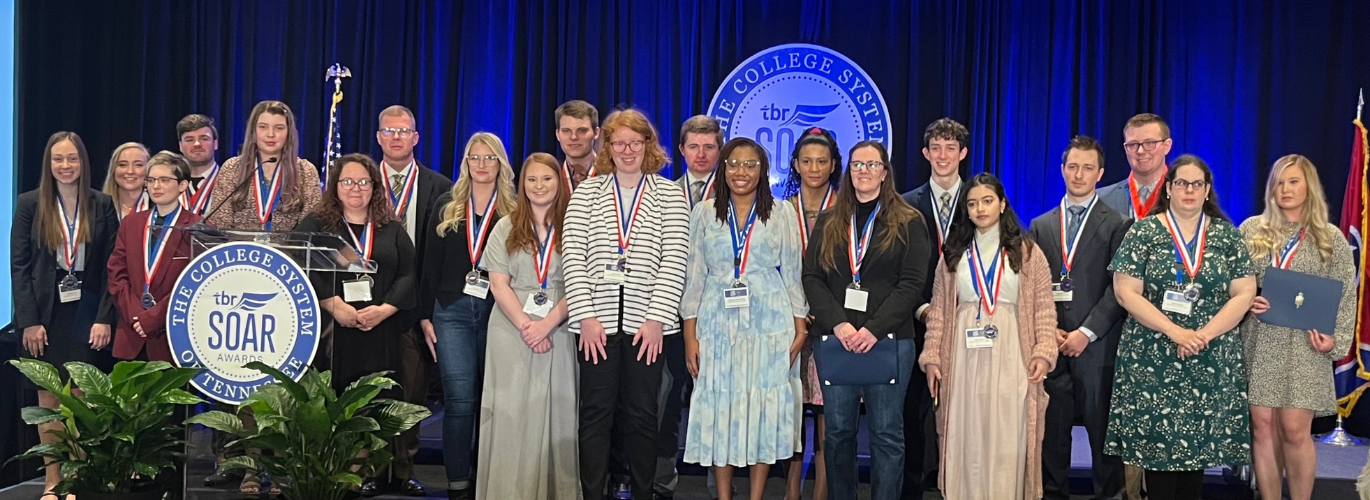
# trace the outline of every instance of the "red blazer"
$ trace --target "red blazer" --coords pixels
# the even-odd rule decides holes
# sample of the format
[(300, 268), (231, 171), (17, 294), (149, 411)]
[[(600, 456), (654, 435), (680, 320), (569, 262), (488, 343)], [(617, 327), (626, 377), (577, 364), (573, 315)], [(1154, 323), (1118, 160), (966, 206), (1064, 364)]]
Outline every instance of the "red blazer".
[[(151, 211), (132, 213), (123, 220), (118, 231), (114, 248), (108, 263), (108, 289), (118, 314), (113, 344), (113, 354), (116, 359), (134, 360), (146, 345), (148, 360), (174, 361), (165, 332), (166, 310), (175, 282), (192, 258), (191, 236), (188, 232), (175, 230), (167, 236), (165, 252), (150, 291), (156, 299), (156, 306), (145, 310), (140, 303), (144, 288), (146, 246), (143, 241), (144, 229)], [(184, 226), (200, 221), (201, 217), (187, 210), (181, 210), (173, 226)], [(139, 336), (133, 327), (133, 317), (137, 317), (148, 337)]]

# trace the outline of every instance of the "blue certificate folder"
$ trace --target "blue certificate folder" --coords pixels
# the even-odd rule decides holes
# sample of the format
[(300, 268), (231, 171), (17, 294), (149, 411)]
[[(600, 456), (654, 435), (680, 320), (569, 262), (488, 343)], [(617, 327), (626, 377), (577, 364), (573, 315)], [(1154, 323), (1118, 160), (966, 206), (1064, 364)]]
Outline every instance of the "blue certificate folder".
[(1315, 329), (1324, 334), (1333, 335), (1344, 285), (1341, 281), (1273, 267), (1266, 270), (1261, 296), (1269, 300), (1270, 308), (1266, 313), (1258, 315), (1259, 320), (1266, 323), (1307, 331)]
[(836, 335), (821, 335), (815, 347), (815, 358), (819, 378), (823, 385), (850, 386), (879, 385), (891, 385), (897, 383), (898, 371), (898, 345), (893, 333), (879, 339), (871, 350), (863, 354), (854, 353), (847, 350)]

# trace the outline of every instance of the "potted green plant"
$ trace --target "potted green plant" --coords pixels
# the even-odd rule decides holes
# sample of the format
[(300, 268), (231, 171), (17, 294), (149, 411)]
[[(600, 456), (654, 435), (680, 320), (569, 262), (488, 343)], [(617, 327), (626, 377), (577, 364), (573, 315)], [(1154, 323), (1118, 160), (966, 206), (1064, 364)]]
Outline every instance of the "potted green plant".
[(32, 425), (61, 421), (64, 429), (47, 431), (58, 438), (56, 442), (37, 445), (11, 460), (38, 458), (49, 459), (61, 465), (62, 479), (53, 490), (58, 496), (73, 494), (84, 500), (140, 500), (161, 498), (166, 491), (153, 480), (160, 472), (175, 469), (174, 461), (183, 458), (184, 429), (171, 420), (177, 406), (204, 402), (183, 388), (201, 370), (189, 368), (176, 368), (165, 362), (122, 361), (108, 375), (91, 365), (79, 362), (65, 363), (70, 379), (63, 381), (54, 365), (35, 359), (10, 360), (30, 381), (59, 398), (60, 408), (28, 407), (22, 410), (23, 421)]
[(274, 376), (278, 381), (260, 386), (239, 408), (251, 408), (256, 421), (247, 425), (236, 415), (220, 411), (211, 411), (189, 418), (186, 423), (200, 424), (239, 437), (227, 446), (271, 452), (229, 458), (221, 466), (269, 475), (277, 480), (283, 497), (290, 500), (339, 500), (350, 496), (353, 489), (361, 484), (363, 475), (370, 475), (394, 458), (385, 448), (390, 439), (427, 418), (432, 413), (423, 406), (377, 397), (383, 390), (398, 387), (385, 371), (365, 376), (346, 387), (340, 396), (332, 387), (331, 372), (307, 370), (297, 383), (277, 370), (257, 361), (245, 366)]

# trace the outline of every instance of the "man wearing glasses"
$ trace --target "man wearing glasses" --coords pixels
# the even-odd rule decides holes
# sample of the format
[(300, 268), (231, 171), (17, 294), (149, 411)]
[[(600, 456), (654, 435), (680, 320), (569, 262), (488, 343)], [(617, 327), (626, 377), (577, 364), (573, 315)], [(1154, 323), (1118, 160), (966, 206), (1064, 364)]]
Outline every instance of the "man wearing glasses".
[(1120, 213), (1130, 215), (1133, 220), (1144, 218), (1159, 198), (1159, 183), (1167, 173), (1166, 158), (1172, 146), (1169, 126), (1160, 116), (1149, 113), (1141, 113), (1129, 119), (1124, 128), (1124, 147), (1131, 170), (1129, 177), (1120, 182), (1100, 189), (1099, 196), (1104, 203)]
[(573, 189), (586, 178), (593, 175), (595, 156), (595, 143), (599, 135), (598, 111), (594, 106), (583, 100), (572, 100), (558, 106), (553, 114), (556, 124), (556, 136), (565, 159), (563, 165), (563, 178), (569, 189)]
[[(417, 251), (415, 263), (421, 276), (427, 231), (416, 229), (426, 227), (437, 209), (435, 201), (452, 187), (452, 182), (441, 174), (417, 163), (413, 152), (420, 139), (413, 112), (405, 106), (393, 105), (380, 112), (376, 139), (382, 150), (382, 183), (395, 215), (403, 224)], [(435, 362), (436, 354), (427, 349), (419, 330), (416, 317), (411, 316), (400, 343), (402, 366), (400, 377), (404, 401), (424, 406), (428, 385), (426, 375)], [(425, 487), (413, 477), (412, 458), (419, 448), (418, 425), (396, 438), (392, 444), (395, 456), (392, 477), (396, 491), (406, 496), (425, 496)], [(375, 478), (368, 478), (361, 487), (361, 494), (370, 496), (382, 493), (382, 486)]]

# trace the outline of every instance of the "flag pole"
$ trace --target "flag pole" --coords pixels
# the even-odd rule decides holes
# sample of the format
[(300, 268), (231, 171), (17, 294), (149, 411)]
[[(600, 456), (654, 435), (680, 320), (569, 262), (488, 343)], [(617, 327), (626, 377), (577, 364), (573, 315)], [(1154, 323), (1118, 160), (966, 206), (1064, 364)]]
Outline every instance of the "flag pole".
[(329, 171), (335, 158), (339, 156), (340, 146), (337, 142), (340, 138), (340, 134), (337, 112), (338, 105), (343, 99), (343, 93), (341, 89), (342, 79), (351, 77), (350, 69), (336, 62), (326, 70), (326, 81), (331, 81), (334, 85), (334, 91), (331, 97), (331, 104), (329, 116), (328, 133), (322, 165), (322, 171), (319, 177), (323, 186), (327, 186)]

